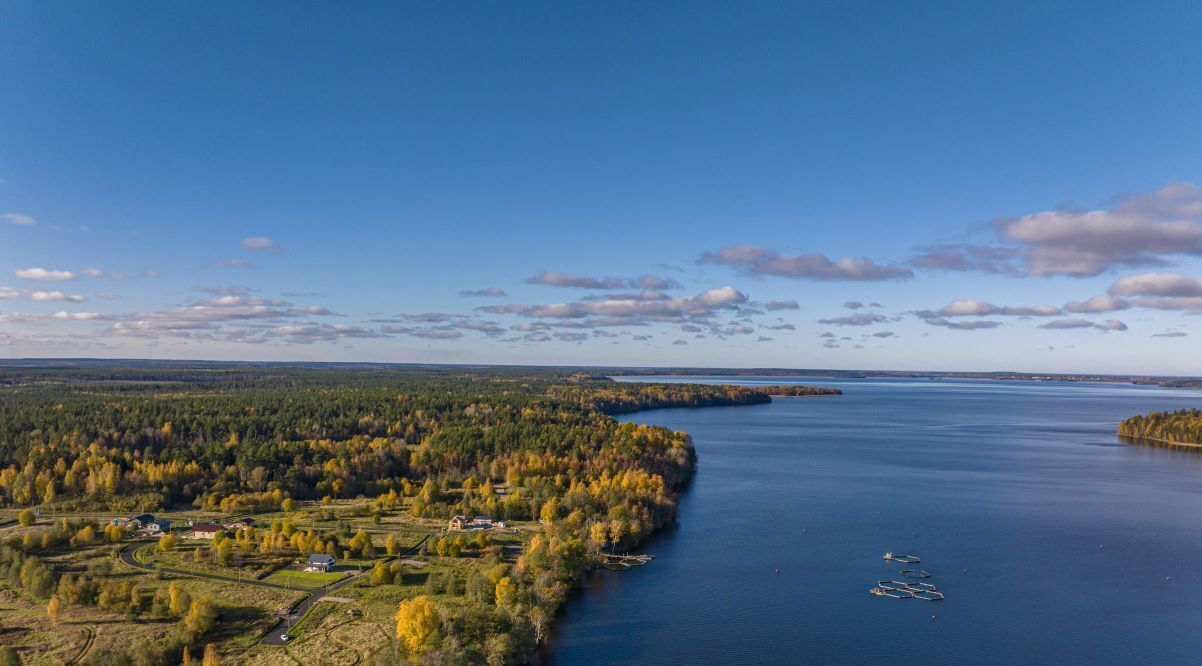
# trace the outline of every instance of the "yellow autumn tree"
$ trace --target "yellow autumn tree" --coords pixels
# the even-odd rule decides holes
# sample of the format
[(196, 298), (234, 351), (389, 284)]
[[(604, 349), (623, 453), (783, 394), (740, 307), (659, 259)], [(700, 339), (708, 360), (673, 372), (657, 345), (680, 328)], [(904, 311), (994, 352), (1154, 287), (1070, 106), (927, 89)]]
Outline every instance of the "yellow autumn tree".
[(495, 594), (496, 605), (503, 608), (511, 605), (517, 601), (517, 587), (509, 577), (503, 577), (496, 583)]
[(205, 645), (202, 662), (201, 661), (202, 666), (220, 666), (221, 662), (220, 657), (214, 645), (210, 643)]
[(169, 612), (178, 617), (182, 617), (188, 610), (191, 604), (191, 598), (188, 592), (180, 586), (175, 583), (171, 583), (168, 587), (169, 603)]
[(418, 655), (424, 652), (430, 646), (437, 634), (441, 621), (437, 608), (430, 598), (424, 595), (401, 601), (396, 615), (397, 625), (397, 638), (401, 640), (407, 652), (413, 655)]
[(57, 596), (52, 596), (47, 605), (47, 614), (49, 618), (53, 623), (58, 624), (60, 620), (60, 603)]

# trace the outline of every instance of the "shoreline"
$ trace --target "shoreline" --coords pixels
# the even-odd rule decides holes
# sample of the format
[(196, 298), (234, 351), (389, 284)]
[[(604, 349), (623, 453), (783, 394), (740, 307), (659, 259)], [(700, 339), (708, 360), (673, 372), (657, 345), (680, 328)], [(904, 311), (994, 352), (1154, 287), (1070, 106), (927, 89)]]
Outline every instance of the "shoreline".
[(1183, 442), (1158, 438), (1142, 436), (1118, 434), (1120, 438), (1127, 440), (1132, 443), (1148, 446), (1164, 445), (1159, 448), (1202, 449), (1202, 443), (1190, 442)]
[[(555, 611), (555, 617), (548, 636), (548, 640), (538, 645), (531, 655), (531, 663), (540, 666), (555, 663), (554, 637), (561, 618), (566, 616), (567, 599)], [(771, 404), (773, 396), (769, 396), (767, 402), (745, 403), (734, 403), (722, 405), (665, 405), (627, 411), (616, 412), (605, 415), (617, 421), (617, 416), (628, 416), (646, 411), (674, 409), (744, 408), (746, 406)], [(688, 476), (673, 489), (673, 500), (677, 500), (691, 485), (697, 473), (697, 466), (700, 462), (695, 447), (692, 456), (693, 463)], [(630, 549), (636, 552), (681, 521), (678, 511), (670, 523), (654, 530)], [(580, 572), (568, 594), (575, 595), (583, 595), (588, 593), (584, 588), (584, 577), (592, 575), (596, 572), (591, 568)], [(820, 396), (796, 396), (807, 398), (822, 397)], [(684, 433), (689, 436), (690, 447), (692, 443), (692, 435)]]

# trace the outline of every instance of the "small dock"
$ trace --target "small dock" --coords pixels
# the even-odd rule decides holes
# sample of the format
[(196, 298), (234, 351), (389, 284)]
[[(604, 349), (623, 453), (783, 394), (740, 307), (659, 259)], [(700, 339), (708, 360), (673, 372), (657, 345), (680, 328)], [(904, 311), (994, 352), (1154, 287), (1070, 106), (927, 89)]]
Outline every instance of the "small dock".
[(607, 569), (615, 571), (623, 571), (635, 566), (642, 566), (648, 564), (654, 559), (653, 555), (646, 554), (634, 555), (603, 554), (603, 566)]

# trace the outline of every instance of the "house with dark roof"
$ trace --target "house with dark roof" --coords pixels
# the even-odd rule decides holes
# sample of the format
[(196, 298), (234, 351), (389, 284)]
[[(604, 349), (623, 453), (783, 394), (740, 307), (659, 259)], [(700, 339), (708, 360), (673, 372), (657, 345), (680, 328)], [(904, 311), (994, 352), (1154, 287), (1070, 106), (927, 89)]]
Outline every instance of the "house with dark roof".
[(325, 554), (312, 554), (308, 557), (307, 566), (307, 570), (314, 570), (324, 572), (329, 572), (335, 567), (335, 559), (333, 555)]
[(255, 525), (255, 519), (248, 517), (225, 524), (226, 529), (233, 531), (247, 529)]
[(113, 524), (122, 525), (138, 530), (143, 529), (155, 522), (155, 518), (153, 514), (146, 513), (124, 519), (114, 519)]
[(211, 539), (215, 538), (217, 533), (225, 530), (224, 526), (214, 523), (196, 523), (192, 529), (192, 537), (196, 538)]

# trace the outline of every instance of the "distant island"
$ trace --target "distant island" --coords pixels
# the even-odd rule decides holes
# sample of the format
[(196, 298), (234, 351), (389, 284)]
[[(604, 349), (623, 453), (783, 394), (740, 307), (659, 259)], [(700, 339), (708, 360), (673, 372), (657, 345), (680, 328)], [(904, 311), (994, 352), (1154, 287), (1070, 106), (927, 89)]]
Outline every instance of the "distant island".
[(794, 385), (775, 385), (773, 386), (759, 386), (755, 387), (756, 391), (764, 393), (772, 397), (808, 397), (819, 396), (840, 395), (844, 394), (842, 390), (834, 388)]
[(1146, 415), (1133, 416), (1122, 421), (1118, 427), (1118, 435), (1137, 440), (1183, 446), (1202, 447), (1202, 409), (1184, 409), (1171, 412), (1153, 412)]

